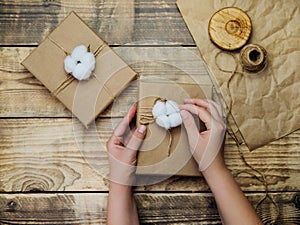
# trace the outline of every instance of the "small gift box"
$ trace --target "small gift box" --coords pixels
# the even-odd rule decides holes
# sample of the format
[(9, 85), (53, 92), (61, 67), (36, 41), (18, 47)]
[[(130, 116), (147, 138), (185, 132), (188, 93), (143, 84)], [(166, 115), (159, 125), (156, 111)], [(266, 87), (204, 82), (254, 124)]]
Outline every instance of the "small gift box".
[[(137, 75), (110, 47), (89, 28), (82, 19), (72, 12), (64, 20), (22, 63), (28, 70), (48, 88), (51, 93), (55, 96), (87, 127), (115, 98)], [(72, 52), (78, 46), (84, 47), (95, 56), (95, 67), (91, 66), (91, 76), (85, 80), (77, 80), (65, 67), (64, 61)]]
[[(160, 99), (171, 100), (181, 105), (186, 98), (211, 98), (212, 94), (212, 85), (206, 85), (192, 84), (174, 83), (169, 81), (155, 80), (139, 80), (139, 97), (137, 117), (137, 124), (147, 124), (147, 135), (138, 153), (137, 168), (136, 173), (140, 175), (171, 175), (194, 176), (199, 176), (200, 174), (198, 167), (191, 154), (189, 149), (189, 145), (186, 131), (183, 125), (167, 130), (155, 123), (152, 112), (153, 107), (159, 98)], [(205, 129), (204, 125), (196, 116), (195, 119), (198, 125), (199, 131)]]

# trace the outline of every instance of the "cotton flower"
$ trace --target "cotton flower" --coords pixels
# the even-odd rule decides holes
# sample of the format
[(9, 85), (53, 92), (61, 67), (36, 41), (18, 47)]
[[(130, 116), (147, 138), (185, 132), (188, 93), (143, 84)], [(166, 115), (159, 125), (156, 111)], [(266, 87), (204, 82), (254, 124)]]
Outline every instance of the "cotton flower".
[(90, 76), (92, 72), (95, 68), (95, 57), (92, 53), (87, 51), (87, 48), (83, 45), (79, 45), (73, 49), (72, 53), (65, 58), (64, 63), (65, 72), (70, 73), (77, 79), (80, 80), (87, 80)]
[(158, 100), (155, 104), (152, 109), (152, 114), (155, 119), (156, 123), (160, 126), (166, 129), (170, 129), (171, 128), (176, 127), (182, 124), (182, 120), (179, 112), (180, 112), (178, 105), (175, 101), (169, 100), (165, 101)]
[(165, 129), (169, 129), (171, 128), (171, 124), (168, 116), (167, 115), (164, 115), (157, 117), (156, 120), (155, 120), (158, 125), (165, 128)]
[(171, 114), (167, 117), (169, 117), (170, 125), (172, 127), (176, 127), (182, 124), (182, 121), (181, 116), (179, 112)]
[(174, 101), (170, 100), (169, 99), (166, 103), (166, 111), (168, 112), (165, 112), (169, 115), (174, 113), (179, 112), (178, 104)]
[(157, 101), (152, 110), (152, 115), (153, 113), (154, 118), (156, 118), (160, 116), (168, 114), (167, 113), (167, 111), (165, 102), (161, 101)]

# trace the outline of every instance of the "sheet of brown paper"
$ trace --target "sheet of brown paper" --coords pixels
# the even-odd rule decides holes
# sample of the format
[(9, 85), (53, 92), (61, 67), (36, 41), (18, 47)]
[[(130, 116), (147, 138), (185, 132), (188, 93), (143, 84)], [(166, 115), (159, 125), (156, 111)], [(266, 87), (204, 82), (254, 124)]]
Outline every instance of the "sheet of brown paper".
[[(155, 122), (147, 125), (147, 135), (139, 151), (137, 165), (137, 169), (136, 173), (140, 175), (144, 174), (151, 175), (174, 175), (195, 176), (199, 176), (200, 174), (198, 167), (189, 150), (189, 146), (186, 132), (184, 126), (182, 125), (178, 127), (171, 129), (169, 134), (164, 128), (159, 127)], [(212, 94), (212, 85), (207, 85), (191, 84), (175, 83), (170, 81), (151, 79), (144, 79), (139, 81), (139, 101), (138, 106), (137, 121), (140, 122), (145, 114), (151, 114), (151, 110), (157, 97), (173, 100), (182, 105), (184, 99), (189, 98), (211, 98)], [(200, 129), (206, 128), (202, 123), (198, 123)], [(171, 148), (167, 147), (171, 142)], [(171, 133), (172, 139), (169, 138)]]
[[(250, 149), (255, 149), (290, 133), (300, 128), (300, 28), (299, 24), (300, 18), (300, 1), (296, 0), (269, 0), (261, 1), (251, 0), (247, 1), (241, 0), (178, 0), (177, 4), (188, 27), (200, 51), (203, 58), (207, 65), (209, 73), (215, 85), (223, 97), (225, 101), (230, 118), (230, 125), (238, 141), (244, 140), (244, 141)], [(242, 70), (239, 60), (239, 50), (229, 54), (219, 49), (210, 41), (208, 33), (208, 24), (211, 17), (215, 12), (224, 7), (233, 7), (241, 8), (251, 17), (253, 29), (251, 38), (248, 43), (255, 43), (261, 45), (266, 49), (268, 56), (268, 64), (266, 69), (260, 73), (254, 74), (248, 73)], [(234, 72), (237, 63), (238, 64), (237, 73)], [(233, 72), (223, 72), (224, 70)]]
[(102, 50), (96, 56), (96, 67), (90, 79), (86, 81), (73, 80), (66, 88), (60, 90), (55, 96), (87, 127), (114, 99), (132, 80), (136, 78), (137, 74), (100, 38), (73, 12), (72, 12), (22, 63), (25, 67), (53, 93), (64, 83), (69, 76), (64, 69), (64, 61), (67, 52), (69, 55), (75, 47), (82, 44), (90, 48), (91, 52), (95, 53), (98, 48), (102, 46)]

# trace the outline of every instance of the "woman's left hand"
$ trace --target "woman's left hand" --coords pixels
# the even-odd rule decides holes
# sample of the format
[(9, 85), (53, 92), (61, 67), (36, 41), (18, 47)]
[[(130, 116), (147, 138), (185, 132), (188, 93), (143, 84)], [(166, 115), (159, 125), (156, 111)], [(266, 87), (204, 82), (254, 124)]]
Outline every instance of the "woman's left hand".
[(120, 184), (130, 186), (134, 183), (135, 177), (136, 163), (136, 159), (137, 151), (142, 143), (146, 133), (146, 126), (142, 125), (137, 128), (130, 129), (130, 123), (134, 117), (136, 113), (137, 109), (137, 104), (134, 104), (130, 109), (128, 113), (122, 120), (115, 129), (111, 137), (106, 145), (108, 152), (109, 156), (110, 174), (110, 181)]

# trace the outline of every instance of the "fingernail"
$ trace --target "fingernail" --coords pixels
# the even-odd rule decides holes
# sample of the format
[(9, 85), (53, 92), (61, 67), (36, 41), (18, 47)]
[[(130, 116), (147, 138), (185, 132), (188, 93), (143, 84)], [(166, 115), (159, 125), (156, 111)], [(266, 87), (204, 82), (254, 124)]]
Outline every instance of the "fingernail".
[(144, 133), (146, 130), (146, 126), (145, 125), (141, 125), (138, 129), (138, 132), (142, 134), (144, 134)]
[(187, 111), (183, 110), (179, 112), (181, 113), (180, 114), (182, 118), (183, 119), (187, 119), (189, 115)]

